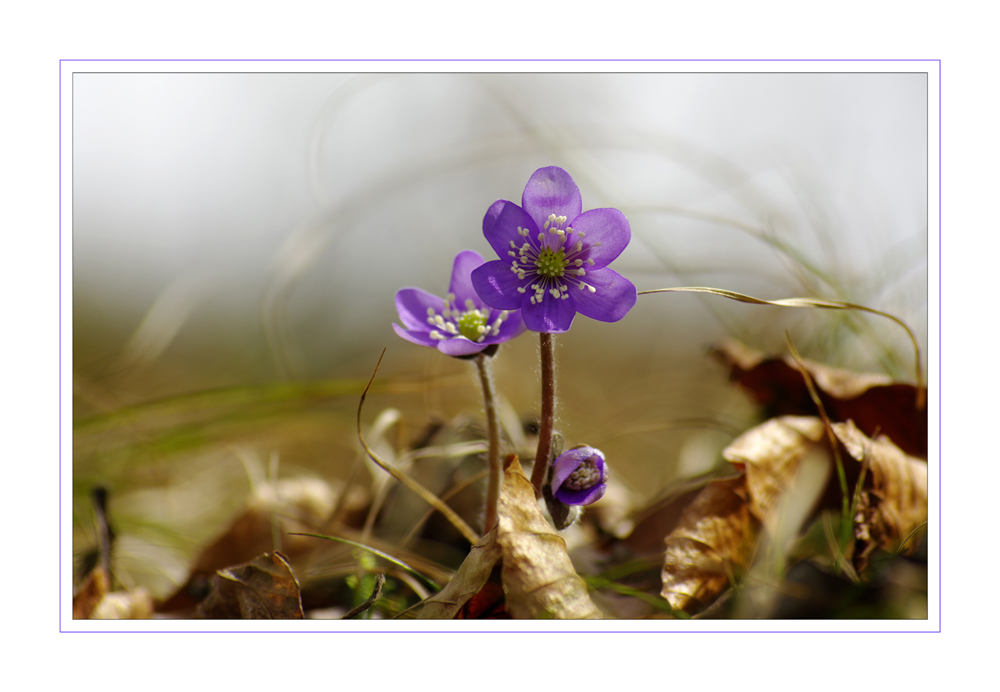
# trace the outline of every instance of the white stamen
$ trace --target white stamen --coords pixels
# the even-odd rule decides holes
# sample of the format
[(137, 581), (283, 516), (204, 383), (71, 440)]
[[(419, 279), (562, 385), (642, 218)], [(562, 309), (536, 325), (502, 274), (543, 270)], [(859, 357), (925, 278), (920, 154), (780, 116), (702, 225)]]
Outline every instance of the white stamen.
[(427, 314), (429, 317), (433, 317), (435, 313), (434, 309), (430, 307), (428, 307), (427, 310)]
[(519, 293), (524, 294), (526, 291), (525, 287), (518, 287), (517, 290)]
[(432, 330), (429, 334), (431, 338), (438, 340), (442, 340), (447, 339), (437, 331), (436, 330)]
[(471, 298), (467, 298), (465, 301), (465, 306), (467, 311), (471, 311), (475, 309), (475, 305)]

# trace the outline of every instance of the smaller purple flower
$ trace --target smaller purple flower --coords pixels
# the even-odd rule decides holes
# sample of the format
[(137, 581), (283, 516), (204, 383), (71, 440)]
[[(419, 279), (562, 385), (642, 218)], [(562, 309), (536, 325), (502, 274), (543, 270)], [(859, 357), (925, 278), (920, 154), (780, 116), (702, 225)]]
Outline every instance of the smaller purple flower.
[(623, 318), (637, 301), (636, 287), (629, 281), (607, 266), (624, 251), (631, 238), (630, 226), (623, 213), (613, 208), (592, 209), (583, 213), (580, 191), (570, 175), (561, 168), (553, 166), (536, 170), (524, 189), (521, 206), (507, 200), (498, 200), (488, 209), (483, 222), (484, 236), (501, 259), (485, 263), (473, 272), (472, 281), (478, 294), (486, 304), (498, 309), (521, 309), (527, 328), (535, 332), (562, 333), (569, 330), (577, 312), (598, 321), (615, 322)]
[(603, 453), (599, 450), (588, 446), (579, 446), (559, 456), (553, 464), (551, 484), (554, 498), (567, 505), (588, 505), (598, 500), (605, 494), (608, 472)]
[(480, 353), (489, 347), (511, 340), (526, 330), (519, 310), (494, 310), (484, 304), (472, 287), (471, 272), (485, 262), (477, 252), (467, 250), (459, 253), (455, 258), (447, 296), (443, 299), (418, 288), (404, 288), (396, 293), (395, 303), (403, 328), (393, 323), (393, 328), (401, 338), (416, 344), (436, 348), (447, 355), (459, 357)]

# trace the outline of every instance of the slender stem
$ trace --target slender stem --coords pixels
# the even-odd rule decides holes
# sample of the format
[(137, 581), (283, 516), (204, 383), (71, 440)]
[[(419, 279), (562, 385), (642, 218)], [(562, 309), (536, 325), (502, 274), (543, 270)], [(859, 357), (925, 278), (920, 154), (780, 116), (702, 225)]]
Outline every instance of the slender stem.
[(541, 498), (543, 485), (547, 481), (550, 459), (552, 438), (554, 422), (555, 398), (554, 338), (552, 334), (539, 332), (541, 372), (541, 415), (539, 423), (539, 440), (531, 480), (535, 490), (536, 498)]
[(488, 457), (488, 477), (483, 534), (489, 532), (498, 523), (498, 508), (502, 470), (500, 462), (500, 451), (499, 424), (491, 369), (488, 357), (480, 353), (476, 358), (483, 396), (487, 422), (489, 446)]

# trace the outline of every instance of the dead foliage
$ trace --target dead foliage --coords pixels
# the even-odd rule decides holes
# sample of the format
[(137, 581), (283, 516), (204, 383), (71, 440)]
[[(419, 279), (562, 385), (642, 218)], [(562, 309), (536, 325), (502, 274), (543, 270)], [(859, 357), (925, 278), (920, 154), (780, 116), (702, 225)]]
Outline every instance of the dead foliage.
[(264, 554), (250, 562), (217, 571), (213, 579), (211, 592), (198, 606), (195, 617), (217, 619), (304, 619), (298, 583), (285, 556), (278, 552)]
[(453, 618), (469, 614), (470, 608), (465, 606), (478, 597), (491, 604), (495, 603), (496, 589), (487, 585), (496, 565), (501, 563), (500, 580), (505, 598), (505, 610), (512, 618), (596, 619), (602, 616), (589, 596), (585, 583), (577, 574), (567, 553), (565, 541), (547, 522), (538, 506), (530, 480), (526, 477), (516, 456), (511, 454), (506, 461), (500, 499), (500, 521), (498, 526), (475, 545), (455, 576), (442, 592), (429, 599), (420, 614), (421, 618)]
[[(829, 419), (834, 422), (852, 421), (866, 435), (882, 434), (892, 439), (897, 446), (909, 455), (927, 458), (927, 409), (918, 404), (926, 390), (910, 384), (895, 382), (883, 375), (852, 372), (809, 361), (803, 361), (818, 390), (819, 396)], [(730, 378), (748, 392), (763, 407), (767, 418), (790, 415), (801, 416), (818, 416), (818, 411), (794, 359), (790, 356), (768, 356), (733, 339), (712, 351), (712, 355), (730, 369)]]

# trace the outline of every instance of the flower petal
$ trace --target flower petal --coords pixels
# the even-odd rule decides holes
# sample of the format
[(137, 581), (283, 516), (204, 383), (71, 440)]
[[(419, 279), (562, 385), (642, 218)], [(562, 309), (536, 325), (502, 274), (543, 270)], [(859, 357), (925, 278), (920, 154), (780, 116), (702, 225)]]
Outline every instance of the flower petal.
[(531, 304), (530, 299), (532, 293), (530, 288), (523, 301), (521, 312), (528, 329), (536, 332), (557, 333), (563, 333), (569, 330), (577, 311), (572, 293), (567, 299), (557, 299), (546, 294), (539, 303)]
[(555, 166), (537, 169), (528, 181), (522, 196), (522, 207), (534, 220), (538, 229), (542, 229), (549, 215), (565, 216), (571, 222), (582, 213), (582, 201), (579, 189), (567, 171)]
[(443, 353), (450, 356), (462, 356), (477, 353), (487, 348), (490, 344), (486, 343), (476, 343), (464, 337), (460, 336), (449, 339), (438, 341), (438, 349)]
[(441, 313), (443, 309), (443, 299), (418, 288), (404, 288), (397, 292), (395, 299), (396, 308), (404, 327), (424, 331), (432, 329), (427, 322), (428, 308), (432, 308), (437, 313)]
[(551, 486), (558, 489), (581, 464), (596, 453), (601, 453), (594, 448), (587, 446), (582, 446), (570, 450), (564, 453), (557, 458), (553, 464), (552, 471)]
[[(602, 208), (587, 211), (573, 220), (571, 226), (575, 231), (584, 233), (584, 247), (589, 246), (591, 250), (585, 255), (594, 261), (593, 269), (601, 269), (618, 257), (628, 244), (631, 237), (630, 226), (623, 213), (613, 208)], [(602, 243), (596, 247), (592, 245), (596, 242)]]
[[(484, 219), (484, 236), (498, 256), (503, 260), (510, 258), (508, 252), (523, 245), (526, 238), (518, 233), (518, 227), (529, 229), (529, 237), (533, 245), (537, 245), (537, 227), (529, 215), (525, 213), (523, 209), (514, 203), (499, 200), (490, 209)], [(493, 221), (489, 224), (490, 215), (500, 202), (504, 203), (499, 213)], [(514, 247), (510, 247), (513, 241)]]
[(474, 270), (471, 275), (471, 283), (479, 297), (486, 305), (498, 309), (515, 310), (520, 308), (524, 294), (518, 293), (517, 288), (530, 281), (519, 279), (515, 273), (511, 271), (511, 264), (500, 260), (495, 260), (486, 263)]
[(561, 502), (568, 505), (588, 505), (600, 499), (605, 493), (607, 488), (606, 484), (602, 483), (594, 486), (588, 489), (578, 490), (567, 488), (561, 488), (554, 493), (554, 497)]
[(501, 324), (496, 336), (487, 337), (485, 342), (492, 343), (501, 343), (510, 340), (524, 332), (527, 328), (519, 310), (510, 312), (507, 318)]
[(471, 283), (471, 272), (484, 263), (483, 257), (475, 251), (467, 250), (459, 253), (455, 258), (449, 286), (449, 293), (454, 294), (460, 309), (464, 310), (464, 301), (470, 297), (479, 309), (482, 304)]
[(433, 348), (437, 348), (440, 341), (433, 338), (429, 335), (429, 331), (417, 330), (406, 330), (393, 323), (393, 328), (400, 337), (406, 340), (416, 344)]
[(484, 217), (482, 226), (483, 228), (484, 235), (488, 237), (493, 225), (496, 221), (505, 205), (509, 203), (507, 200), (500, 199), (493, 203)]
[(594, 287), (597, 291), (592, 293), (589, 289), (572, 289), (570, 294), (575, 301), (576, 309), (582, 314), (593, 319), (606, 322), (615, 322), (623, 318), (635, 304), (637, 299), (637, 292), (634, 285), (615, 271), (607, 268), (587, 272), (581, 281)]

